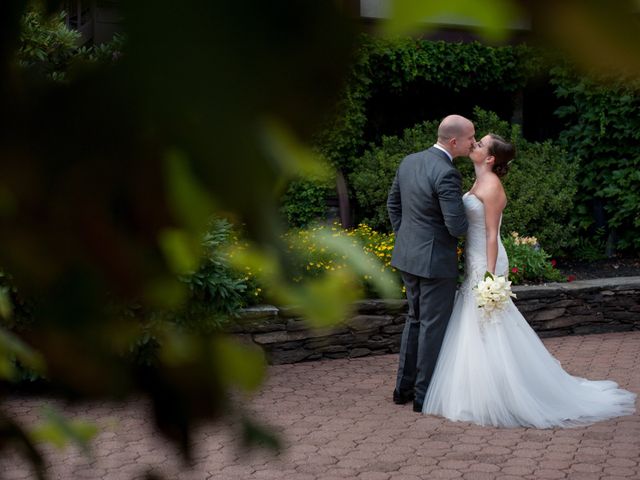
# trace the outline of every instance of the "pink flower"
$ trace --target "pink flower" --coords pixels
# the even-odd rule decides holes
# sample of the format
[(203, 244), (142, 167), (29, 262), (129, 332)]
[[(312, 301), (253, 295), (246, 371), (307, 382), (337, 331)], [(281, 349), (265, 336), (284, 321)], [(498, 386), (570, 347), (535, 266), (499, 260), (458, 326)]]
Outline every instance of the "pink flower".
[(514, 273), (514, 274), (519, 272), (519, 269), (517, 267), (513, 267), (512, 269), (511, 267), (511, 272)]
[(567, 276), (567, 281), (570, 282), (575, 281), (577, 279), (576, 275), (571, 274)]
[(556, 267), (557, 263), (555, 259), (551, 259), (551, 261), (550, 262), (553, 267)]

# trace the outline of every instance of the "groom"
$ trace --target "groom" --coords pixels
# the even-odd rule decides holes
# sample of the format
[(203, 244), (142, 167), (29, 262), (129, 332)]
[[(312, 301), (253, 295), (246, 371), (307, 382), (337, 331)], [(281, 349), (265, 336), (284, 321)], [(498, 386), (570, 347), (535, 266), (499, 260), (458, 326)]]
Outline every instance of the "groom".
[(457, 266), (457, 237), (464, 235), (468, 226), (462, 201), (462, 188), (461, 175), (453, 164), (453, 158), (469, 155), (475, 142), (475, 130), (472, 122), (460, 115), (449, 115), (439, 124), (437, 144), (425, 151), (412, 154), (403, 159), (398, 169), (388, 196), (387, 205), (389, 216), (395, 235), (395, 243), (391, 264), (401, 272), (407, 295), (409, 310), (402, 336), (396, 386), (392, 396), (395, 404), (404, 404), (413, 399), (413, 411), (420, 412), (436, 363), (453, 306), (456, 288)]

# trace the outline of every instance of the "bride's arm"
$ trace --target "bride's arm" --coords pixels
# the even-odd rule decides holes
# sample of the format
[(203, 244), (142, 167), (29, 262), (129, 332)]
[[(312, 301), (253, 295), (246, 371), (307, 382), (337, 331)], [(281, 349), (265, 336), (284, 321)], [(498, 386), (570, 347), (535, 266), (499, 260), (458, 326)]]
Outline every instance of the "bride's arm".
[(485, 215), (486, 246), (487, 271), (495, 274), (498, 252), (498, 239), (501, 215), (506, 203), (506, 198), (502, 189), (493, 189), (483, 196)]

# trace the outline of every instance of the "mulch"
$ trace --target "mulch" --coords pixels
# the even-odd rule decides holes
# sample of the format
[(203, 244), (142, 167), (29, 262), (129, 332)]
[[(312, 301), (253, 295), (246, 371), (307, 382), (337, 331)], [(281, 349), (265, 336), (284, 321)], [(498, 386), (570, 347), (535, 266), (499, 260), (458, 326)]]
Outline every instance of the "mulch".
[(566, 260), (558, 259), (556, 266), (565, 276), (574, 276), (573, 280), (582, 280), (613, 277), (640, 276), (640, 257), (626, 256), (616, 256), (591, 262), (581, 262), (574, 260)]

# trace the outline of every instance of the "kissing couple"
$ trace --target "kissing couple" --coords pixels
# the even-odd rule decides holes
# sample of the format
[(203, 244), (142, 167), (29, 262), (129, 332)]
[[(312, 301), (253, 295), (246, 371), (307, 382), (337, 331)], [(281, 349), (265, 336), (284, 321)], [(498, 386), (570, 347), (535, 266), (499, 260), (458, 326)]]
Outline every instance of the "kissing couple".
[[(567, 427), (588, 424), (613, 417), (633, 414), (636, 394), (622, 389), (613, 381), (591, 381), (568, 374), (549, 352), (509, 297), (502, 308), (489, 311), (479, 308), (473, 290), (488, 272), (493, 276), (508, 276), (508, 259), (500, 237), (502, 213), (508, 203), (502, 180), (515, 156), (515, 147), (496, 134), (489, 133), (476, 143), (474, 123), (460, 115), (449, 115), (439, 125), (437, 142), (425, 151), (408, 155), (400, 163), (388, 196), (387, 207), (395, 238), (391, 265), (400, 271), (405, 286), (409, 309), (402, 336), (397, 377), (393, 400), (397, 404), (413, 403), (413, 411), (446, 417), (451, 420), (503, 427), (525, 426), (538, 428)], [(452, 160), (467, 155), (473, 163), (476, 178), (472, 188), (463, 195), (461, 177)], [(456, 295), (458, 237), (465, 236), (465, 272), (463, 282)]]

